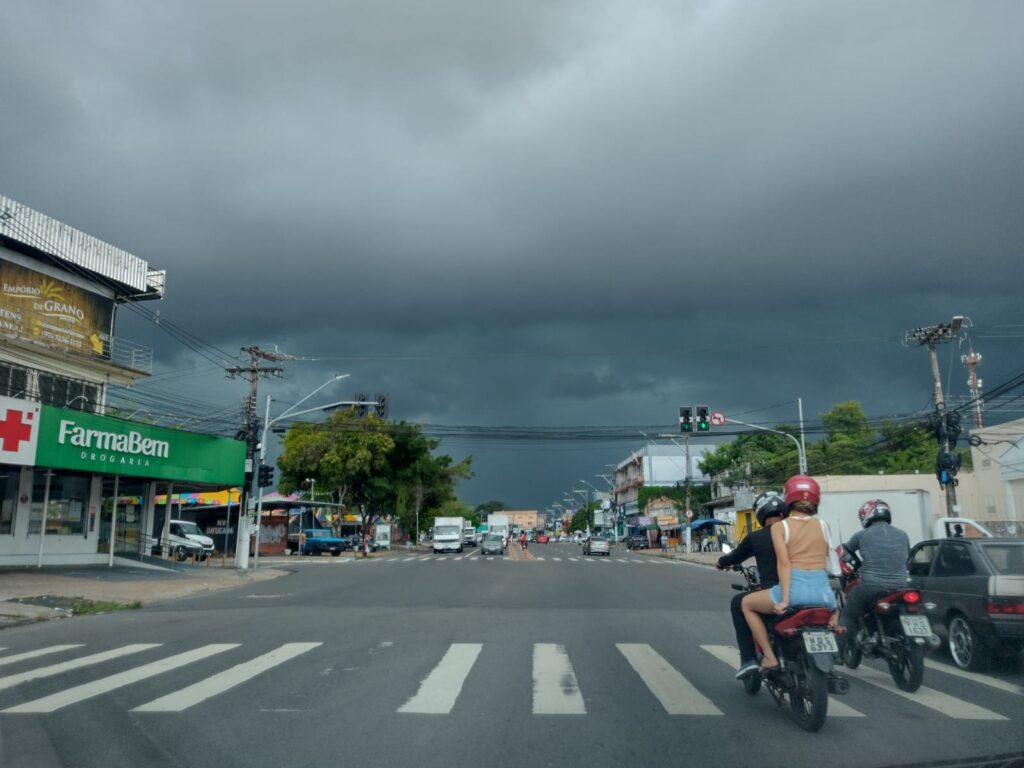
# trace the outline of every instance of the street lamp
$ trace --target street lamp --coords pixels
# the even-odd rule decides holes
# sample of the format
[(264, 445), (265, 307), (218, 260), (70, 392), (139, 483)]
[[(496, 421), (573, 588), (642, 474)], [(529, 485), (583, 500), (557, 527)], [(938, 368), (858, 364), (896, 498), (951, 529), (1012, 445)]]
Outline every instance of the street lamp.
[[(294, 409), (323, 389), (333, 383), (349, 377), (349, 374), (342, 374), (333, 377), (297, 402), (280, 415), (270, 420), (270, 404), (272, 399), (268, 394), (262, 437), (259, 447), (258, 465), (262, 465), (266, 454), (266, 446), (268, 431), (273, 424), (286, 418), (297, 416), (338, 406), (344, 401), (298, 411)], [(257, 495), (255, 544), (253, 570), (258, 567), (259, 546), (260, 540), (263, 487), (258, 485)], [(242, 568), (248, 566), (248, 546), (238, 548), (244, 551)], [(248, 531), (246, 531), (246, 542), (248, 538)]]
[(757, 430), (764, 431), (784, 436), (793, 441), (797, 447), (799, 473), (803, 475), (808, 475), (808, 469), (805, 448), (799, 439), (793, 435), (786, 432), (754, 424), (747, 423), (726, 417), (726, 422), (743, 426)]

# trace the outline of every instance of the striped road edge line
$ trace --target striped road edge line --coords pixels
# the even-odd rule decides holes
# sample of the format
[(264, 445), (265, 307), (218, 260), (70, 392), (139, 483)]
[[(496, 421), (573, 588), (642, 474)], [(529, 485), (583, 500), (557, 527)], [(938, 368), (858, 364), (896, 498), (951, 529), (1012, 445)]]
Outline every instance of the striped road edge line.
[[(721, 645), (702, 645), (701, 648), (729, 666), (735, 671), (739, 669), (739, 652), (735, 646)], [(829, 696), (828, 712), (829, 716), (842, 717), (864, 717), (865, 714), (849, 706), (834, 696)]]
[(417, 693), (397, 710), (401, 713), (430, 714), (447, 714), (451, 711), (474, 664), (482, 649), (482, 644), (466, 644), (451, 644), (443, 658), (422, 682)]
[(131, 711), (142, 712), (180, 712), (205, 700), (239, 685), (274, 667), (279, 665), (321, 645), (321, 642), (288, 643), (267, 653), (207, 678), (192, 685), (135, 708)]

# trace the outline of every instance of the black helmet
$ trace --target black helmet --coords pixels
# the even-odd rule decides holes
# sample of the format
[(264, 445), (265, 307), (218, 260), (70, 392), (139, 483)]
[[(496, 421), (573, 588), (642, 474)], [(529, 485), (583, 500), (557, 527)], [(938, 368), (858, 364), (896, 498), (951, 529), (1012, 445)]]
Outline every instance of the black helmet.
[(753, 507), (757, 521), (763, 527), (767, 518), (775, 516), (784, 517), (786, 508), (784, 498), (778, 492), (772, 491), (766, 491), (758, 496), (755, 500)]

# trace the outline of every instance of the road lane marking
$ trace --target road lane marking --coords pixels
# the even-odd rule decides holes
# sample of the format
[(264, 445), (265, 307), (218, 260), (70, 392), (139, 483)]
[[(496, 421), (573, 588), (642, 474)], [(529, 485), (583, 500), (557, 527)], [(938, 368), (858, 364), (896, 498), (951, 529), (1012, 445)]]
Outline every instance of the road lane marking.
[(48, 696), (3, 710), (4, 713), (47, 713), (117, 689), (162, 673), (167, 672), (239, 646), (238, 642), (208, 645), (118, 673), (95, 681), (70, 688)]
[(71, 644), (67, 645), (59, 645), (51, 646), (6, 657), (0, 659), (0, 666), (7, 665), (49, 654), (56, 653), (76, 648), (82, 647), (82, 644)]
[(563, 558), (555, 557), (552, 559), (557, 562), (561, 562)]
[[(735, 646), (721, 645), (702, 645), (701, 648), (728, 665), (734, 670), (739, 670), (739, 652)], [(829, 696), (828, 715), (836, 717), (864, 717), (865, 714), (844, 703), (835, 696)]]
[(578, 558), (571, 557), (567, 559), (572, 562), (578, 562), (579, 560), (579, 558)]
[(432, 555), (426, 555), (428, 556), (423, 556), (419, 558), (422, 561), (429, 561), (435, 559)]
[(403, 559), (403, 562), (408, 562), (420, 559), (415, 556), (411, 556), (413, 557), (407, 557)]
[(855, 670), (845, 670), (850, 676), (884, 689), (894, 694), (931, 709), (953, 719), (974, 720), (1008, 720), (1009, 718), (992, 711), (924, 686), (912, 693), (900, 690), (895, 684), (888, 672), (884, 673), (871, 667), (862, 666)]
[(533, 655), (533, 715), (586, 715), (585, 704), (570, 660), (564, 646), (555, 644), (534, 644)]
[(0, 678), (0, 691), (30, 680), (58, 675), (68, 671), (122, 657), (131, 654), (159, 647), (162, 644), (133, 644), (45, 667), (40, 668)]
[(929, 660), (925, 660), (926, 668), (965, 679), (1017, 695), (1024, 695), (1024, 688), (1016, 684), (1001, 680), (977, 673), (966, 671), (946, 664), (942, 664)]
[(632, 558), (631, 561), (635, 563), (644, 563), (649, 562), (645, 559)]
[(321, 645), (320, 641), (319, 642), (290, 643), (177, 691), (137, 707), (132, 710), (138, 712), (179, 712), (243, 683), (270, 669)]
[(647, 644), (630, 644), (620, 643), (615, 645), (669, 715), (724, 715), (717, 707), (662, 657)]
[(546, 559), (543, 557), (535, 557), (534, 559), (538, 561), (543, 561)]
[(446, 714), (450, 713), (475, 662), (482, 648), (482, 644), (457, 643), (451, 645), (445, 655), (437, 665), (421, 683), (418, 692), (396, 711), (402, 713), (435, 714)]

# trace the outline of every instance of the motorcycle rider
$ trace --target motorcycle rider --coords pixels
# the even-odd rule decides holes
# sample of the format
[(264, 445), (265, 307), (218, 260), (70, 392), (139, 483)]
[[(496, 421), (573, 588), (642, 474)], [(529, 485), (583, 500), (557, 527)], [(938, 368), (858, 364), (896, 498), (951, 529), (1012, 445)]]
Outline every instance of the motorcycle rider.
[(891, 524), (892, 515), (889, 505), (880, 498), (866, 501), (859, 509), (858, 514), (862, 527), (843, 546), (845, 553), (857, 553), (863, 562), (859, 570), (860, 582), (847, 594), (840, 621), (846, 629), (846, 635), (839, 634), (840, 658), (844, 650), (846, 638), (855, 634), (860, 617), (867, 612), (875, 599), (884, 592), (906, 588), (909, 576), (907, 566), (910, 546), (907, 534)]
[(747, 593), (742, 599), (742, 610), (756, 642), (763, 652), (760, 671), (767, 672), (779, 668), (779, 663), (769, 643), (767, 628), (761, 614), (783, 614), (792, 606), (818, 606), (835, 608), (835, 598), (825, 569), (830, 549), (827, 525), (816, 516), (820, 499), (820, 487), (814, 479), (805, 475), (795, 475), (785, 482), (784, 499), (787, 518), (769, 529), (776, 554), (779, 583), (770, 589)]
[[(720, 571), (741, 563), (753, 556), (757, 566), (760, 585), (767, 589), (778, 584), (776, 558), (770, 527), (783, 518), (785, 510), (784, 498), (778, 492), (768, 491), (761, 494), (755, 499), (753, 507), (757, 521), (761, 527), (745, 536), (733, 551), (720, 557), (715, 565)], [(730, 607), (740, 659), (740, 666), (735, 679), (741, 679), (757, 671), (758, 661), (751, 631), (743, 615), (741, 603), (745, 593), (740, 592), (733, 597)]]

